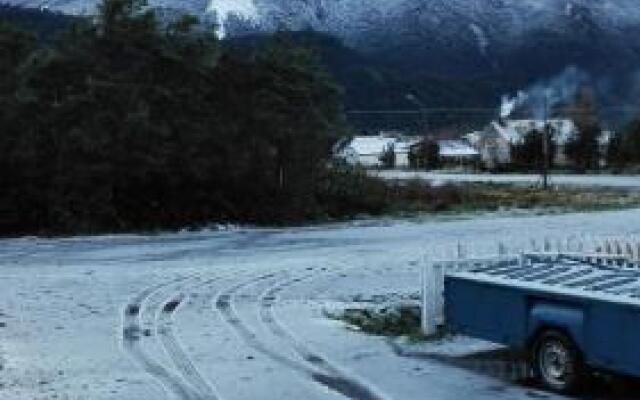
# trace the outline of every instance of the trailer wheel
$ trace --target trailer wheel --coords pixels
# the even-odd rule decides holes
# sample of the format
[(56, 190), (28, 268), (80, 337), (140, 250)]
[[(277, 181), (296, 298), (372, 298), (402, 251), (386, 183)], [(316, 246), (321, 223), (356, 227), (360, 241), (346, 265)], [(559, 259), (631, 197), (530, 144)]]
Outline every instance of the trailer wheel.
[(562, 393), (571, 393), (577, 391), (585, 378), (585, 370), (579, 350), (572, 340), (566, 335), (555, 330), (546, 330), (538, 338), (533, 348), (534, 371), (537, 376), (545, 386), (554, 391)]

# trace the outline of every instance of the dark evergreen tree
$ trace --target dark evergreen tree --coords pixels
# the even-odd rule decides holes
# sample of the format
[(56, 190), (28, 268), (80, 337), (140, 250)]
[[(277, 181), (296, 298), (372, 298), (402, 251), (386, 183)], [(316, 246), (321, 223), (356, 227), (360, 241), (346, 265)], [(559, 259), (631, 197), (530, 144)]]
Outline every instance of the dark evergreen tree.
[(640, 165), (640, 119), (634, 119), (631, 123), (630, 122), (616, 141), (620, 144), (613, 147), (611, 153), (611, 158), (616, 160), (618, 166)]
[(549, 132), (545, 132), (541, 130), (532, 130), (527, 133), (520, 144), (512, 146), (511, 152), (512, 156), (512, 163), (515, 168), (529, 171), (534, 170), (541, 171), (544, 167), (544, 141), (546, 136), (548, 155), (547, 164), (550, 168), (553, 166), (557, 150), (553, 138), (555, 135), (552, 129), (549, 128)]
[(597, 112), (597, 107), (593, 92), (584, 87), (578, 94), (570, 110), (570, 114), (577, 128), (577, 134), (567, 145), (565, 151), (567, 156), (578, 170), (583, 171), (597, 169), (600, 163), (601, 157), (599, 146), (599, 139), (602, 133)]
[(440, 159), (440, 150), (437, 141), (425, 138), (411, 148), (409, 156), (410, 158), (410, 165), (414, 168), (431, 170), (439, 168), (441, 164)]
[(212, 31), (193, 29), (198, 22), (188, 15), (162, 27), (140, 0), (104, 0), (96, 24), (80, 21), (53, 45), (37, 46), (32, 38), (14, 29), (0, 27), (0, 94), (1, 108), (0, 159), (2, 170), (0, 201), (0, 232), (67, 232), (167, 228), (221, 221), (280, 223), (300, 221), (325, 213), (317, 195), (319, 177), (326, 175), (326, 163), (332, 135), (339, 135), (343, 127), (340, 91), (309, 50), (297, 48), (280, 36), (248, 57), (241, 58), (223, 54)]
[(382, 167), (387, 169), (391, 169), (395, 168), (396, 164), (396, 159), (395, 146), (391, 145), (386, 148), (385, 148), (383, 152), (380, 156), (380, 160)]

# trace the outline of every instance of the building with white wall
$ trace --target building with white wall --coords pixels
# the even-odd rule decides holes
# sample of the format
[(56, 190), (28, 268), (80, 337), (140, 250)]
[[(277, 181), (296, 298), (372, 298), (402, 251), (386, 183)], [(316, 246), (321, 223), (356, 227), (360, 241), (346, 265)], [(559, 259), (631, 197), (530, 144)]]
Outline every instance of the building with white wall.
[(409, 168), (409, 155), (410, 147), (416, 143), (417, 139), (394, 136), (389, 136), (382, 134), (377, 136), (356, 136), (340, 144), (334, 151), (336, 157), (352, 165), (359, 165), (363, 167), (370, 168), (383, 167), (383, 162), (382, 160), (384, 153), (392, 149), (395, 155), (395, 164), (396, 168)]

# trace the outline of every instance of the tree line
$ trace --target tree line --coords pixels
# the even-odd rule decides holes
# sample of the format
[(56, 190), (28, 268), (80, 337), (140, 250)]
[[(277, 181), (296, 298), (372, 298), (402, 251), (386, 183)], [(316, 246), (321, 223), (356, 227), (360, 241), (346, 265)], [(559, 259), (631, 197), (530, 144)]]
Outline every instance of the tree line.
[(336, 212), (328, 207), (327, 165), (331, 140), (345, 129), (340, 90), (311, 51), (294, 46), (284, 34), (276, 34), (268, 43), (241, 57), (225, 51), (212, 31), (200, 27), (195, 17), (183, 16), (162, 22), (139, 0), (103, 0), (96, 19), (76, 21), (55, 40), (44, 43), (32, 33), (3, 22), (0, 26), (0, 234), (92, 232), (169, 228), (226, 221), (269, 224), (301, 222)]
[(627, 124), (622, 134), (614, 137), (610, 147), (608, 157), (613, 168), (622, 171), (631, 171), (635, 170), (637, 172), (640, 165), (640, 118), (636, 118)]
[(561, 110), (561, 115), (575, 123), (575, 134), (561, 146), (558, 146), (560, 132), (556, 132), (550, 126), (548, 131), (541, 129), (535, 129), (527, 133), (520, 144), (513, 146), (512, 151), (513, 165), (517, 168), (531, 170), (538, 168), (545, 162), (543, 153), (544, 141), (547, 141), (547, 165), (554, 168), (559, 156), (565, 159), (564, 167), (580, 172), (601, 170), (612, 171), (630, 171), (640, 164), (640, 118), (633, 119), (629, 122), (620, 126), (617, 132), (604, 130), (599, 117), (599, 110), (593, 91), (586, 87), (577, 93), (573, 100)]

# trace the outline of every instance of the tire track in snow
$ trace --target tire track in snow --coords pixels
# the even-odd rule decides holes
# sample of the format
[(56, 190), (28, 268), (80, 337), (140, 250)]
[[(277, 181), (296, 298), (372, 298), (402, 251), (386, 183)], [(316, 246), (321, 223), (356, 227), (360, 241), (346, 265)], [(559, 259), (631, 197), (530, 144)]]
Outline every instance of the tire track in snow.
[(237, 283), (223, 291), (214, 298), (213, 303), (214, 308), (218, 311), (226, 323), (234, 329), (242, 339), (252, 348), (279, 363), (299, 373), (308, 374), (315, 372), (309, 370), (305, 364), (298, 363), (284, 355), (272, 350), (259, 340), (257, 336), (240, 318), (235, 308), (233, 300), (237, 292), (241, 289), (275, 277), (278, 273), (271, 273), (251, 278), (247, 280)]
[(289, 344), (294, 351), (306, 362), (325, 372), (325, 374), (314, 374), (313, 379), (339, 392), (350, 399), (359, 400), (376, 400), (385, 399), (386, 396), (378, 392), (358, 378), (347, 373), (332, 363), (325, 357), (314, 351), (303, 343), (277, 319), (273, 308), (279, 299), (278, 294), (288, 288), (316, 276), (310, 274), (277, 283), (266, 290), (260, 297), (260, 318), (263, 323), (273, 334)]
[(160, 310), (157, 314), (156, 323), (156, 332), (165, 351), (185, 380), (197, 390), (203, 400), (218, 400), (219, 397), (211, 384), (204, 378), (180, 343), (173, 329), (173, 317), (175, 313), (181, 306), (188, 296), (186, 293), (187, 289), (192, 289), (208, 285), (222, 278), (214, 278), (190, 287), (184, 287), (178, 292), (173, 294), (161, 304)]
[[(261, 341), (251, 328), (242, 321), (235, 308), (235, 299), (237, 292), (242, 289), (270, 279), (277, 278), (278, 272), (258, 276), (236, 284), (225, 290), (218, 295), (213, 303), (215, 307), (225, 320), (239, 335), (248, 345), (278, 363), (289, 368), (302, 375), (314, 383), (319, 384), (352, 400), (386, 400), (386, 397), (376, 393), (366, 386), (347, 377), (340, 371), (334, 368), (322, 358), (308, 351), (308, 358), (303, 357), (303, 362), (292, 359), (278, 352)], [(286, 282), (292, 284), (315, 277), (319, 273), (309, 273), (300, 277), (276, 282), (272, 287), (278, 287)]]
[(196, 391), (177, 374), (170, 368), (162, 364), (150, 356), (142, 349), (141, 342), (144, 337), (149, 336), (148, 330), (143, 330), (141, 313), (145, 303), (155, 294), (168, 287), (186, 281), (190, 277), (181, 277), (164, 283), (151, 286), (145, 289), (129, 301), (123, 311), (122, 344), (124, 349), (142, 368), (146, 373), (157, 380), (166, 390), (174, 395), (177, 399), (184, 400), (200, 400), (202, 399)]

